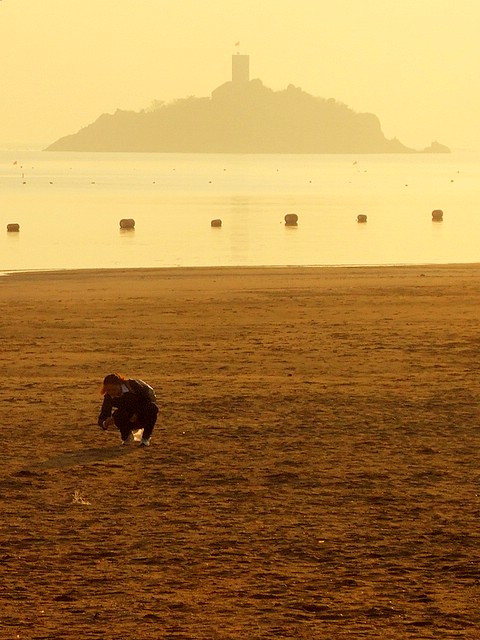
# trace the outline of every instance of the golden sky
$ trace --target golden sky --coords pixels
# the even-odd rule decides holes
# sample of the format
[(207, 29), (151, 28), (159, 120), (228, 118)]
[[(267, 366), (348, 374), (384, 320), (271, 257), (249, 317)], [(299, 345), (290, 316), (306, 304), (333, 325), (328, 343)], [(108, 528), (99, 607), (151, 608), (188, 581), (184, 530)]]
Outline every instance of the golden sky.
[(314, 95), (339, 100), (355, 110), (376, 113), (388, 138), (397, 137), (406, 145), (422, 149), (435, 139), (455, 149), (480, 150), (480, 92), (478, 68), (480, 63), (480, 0), (471, 0), (201, 0), (0, 0), (0, 147), (9, 144), (45, 145), (90, 123), (103, 113), (123, 109), (139, 110), (148, 107), (153, 100), (169, 100), (191, 96), (209, 96), (213, 89), (231, 77), (231, 55), (237, 51), (250, 55), (250, 75), (276, 91), (293, 84)]

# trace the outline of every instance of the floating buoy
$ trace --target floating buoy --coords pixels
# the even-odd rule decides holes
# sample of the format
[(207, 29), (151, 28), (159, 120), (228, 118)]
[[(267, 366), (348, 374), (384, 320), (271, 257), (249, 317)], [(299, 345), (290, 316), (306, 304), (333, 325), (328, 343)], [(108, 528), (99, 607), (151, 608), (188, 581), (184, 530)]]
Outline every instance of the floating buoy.
[(119, 224), (121, 229), (134, 229), (135, 227), (135, 220), (133, 219), (121, 219)]
[(9, 223), (11, 224), (7, 224), (7, 232), (19, 232), (20, 228), (19, 224), (15, 223)]
[(439, 209), (437, 209), (432, 211), (432, 220), (435, 221), (442, 221), (443, 219), (443, 211)]
[(221, 227), (222, 225), (222, 220), (220, 219), (214, 219), (212, 220), (211, 221), (211, 227)]
[(367, 221), (367, 215), (363, 214), (358, 214), (357, 217), (357, 222), (360, 223), (366, 223)]
[(287, 226), (297, 226), (298, 222), (298, 215), (296, 214), (286, 214), (284, 218), (286, 227)]

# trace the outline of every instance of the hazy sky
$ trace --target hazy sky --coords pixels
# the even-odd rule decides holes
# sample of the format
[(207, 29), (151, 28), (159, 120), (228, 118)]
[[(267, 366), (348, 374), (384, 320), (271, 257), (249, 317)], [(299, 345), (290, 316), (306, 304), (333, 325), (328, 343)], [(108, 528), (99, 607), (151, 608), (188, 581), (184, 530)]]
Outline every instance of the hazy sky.
[(420, 149), (435, 139), (453, 148), (480, 150), (480, 88), (479, 83), (480, 45), (480, 0), (217, 0), (0, 0), (0, 147), (10, 143), (43, 145), (86, 126), (103, 113), (120, 109), (140, 110), (149, 106), (153, 100), (169, 100), (191, 96), (209, 96), (213, 89), (231, 77), (231, 55), (237, 51), (250, 55), (251, 78), (260, 78), (265, 85), (277, 91), (293, 84), (314, 95), (339, 100), (355, 110), (376, 113), (386, 136)]

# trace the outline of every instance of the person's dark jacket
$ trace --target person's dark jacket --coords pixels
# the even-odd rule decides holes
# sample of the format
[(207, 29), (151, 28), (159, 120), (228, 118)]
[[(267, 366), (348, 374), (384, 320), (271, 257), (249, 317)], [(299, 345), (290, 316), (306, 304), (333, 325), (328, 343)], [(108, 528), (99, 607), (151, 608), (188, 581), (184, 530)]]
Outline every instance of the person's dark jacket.
[(112, 415), (114, 409), (125, 408), (131, 415), (136, 414), (140, 423), (142, 422), (142, 417), (145, 413), (149, 404), (157, 404), (151, 399), (156, 397), (152, 388), (141, 380), (129, 379), (124, 382), (130, 391), (125, 392), (119, 397), (113, 397), (105, 393), (98, 421), (98, 425), (103, 428), (103, 422)]

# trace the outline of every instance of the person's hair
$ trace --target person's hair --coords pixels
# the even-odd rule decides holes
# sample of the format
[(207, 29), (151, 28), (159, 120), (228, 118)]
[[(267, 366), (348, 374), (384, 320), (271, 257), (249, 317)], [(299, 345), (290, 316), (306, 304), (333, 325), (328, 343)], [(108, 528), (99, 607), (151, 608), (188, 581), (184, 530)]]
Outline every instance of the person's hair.
[(105, 395), (106, 391), (106, 385), (113, 384), (121, 384), (126, 381), (125, 377), (117, 373), (115, 374), (108, 374), (104, 379), (102, 385), (100, 389), (100, 393), (101, 395)]

